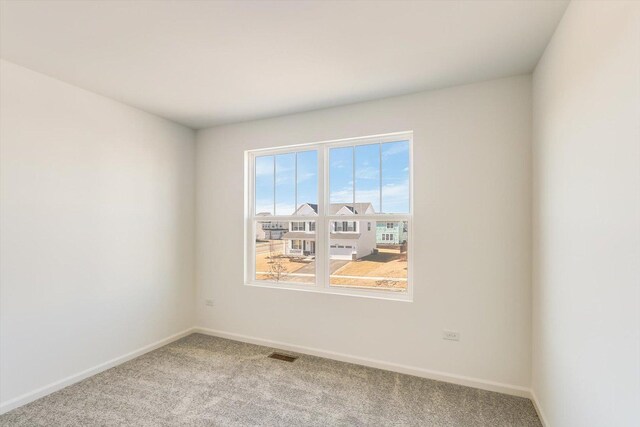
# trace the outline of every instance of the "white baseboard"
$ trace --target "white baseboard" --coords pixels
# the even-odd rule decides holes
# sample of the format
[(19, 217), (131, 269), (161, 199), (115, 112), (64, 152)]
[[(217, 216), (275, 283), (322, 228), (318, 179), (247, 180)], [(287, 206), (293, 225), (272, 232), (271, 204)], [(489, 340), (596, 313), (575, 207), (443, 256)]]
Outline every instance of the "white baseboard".
[(186, 330), (168, 337), (146, 346), (83, 371), (14, 398), (0, 404), (0, 414), (2, 414), (31, 402), (89, 377), (118, 365), (142, 355), (177, 340), (194, 332), (193, 327)]
[(281, 342), (200, 327), (194, 327), (173, 335), (141, 348), (45, 386), (4, 402), (0, 403), (0, 414), (5, 413), (94, 375), (154, 350), (193, 333), (199, 333), (259, 345), (351, 363), (455, 384), (527, 398), (531, 399), (541, 421), (544, 427), (549, 427), (535, 392), (525, 387), (458, 375), (372, 359)]
[(399, 364), (372, 359), (297, 345), (253, 337), (200, 327), (194, 327), (193, 332), (264, 346), (341, 361), (420, 377), (472, 387), (522, 397), (531, 398), (530, 389), (525, 387), (458, 375)]
[(531, 389), (530, 394), (531, 394), (530, 398), (532, 401), (535, 409), (537, 413), (543, 427), (549, 427), (549, 423), (548, 423), (541, 406), (536, 394), (535, 395), (535, 390)]

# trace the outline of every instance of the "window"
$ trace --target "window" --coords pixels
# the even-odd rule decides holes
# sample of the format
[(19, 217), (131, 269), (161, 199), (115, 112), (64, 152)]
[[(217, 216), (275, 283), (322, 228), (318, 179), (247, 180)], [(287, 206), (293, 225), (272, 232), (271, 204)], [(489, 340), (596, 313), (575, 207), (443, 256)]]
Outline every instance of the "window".
[[(247, 240), (246, 284), (293, 289), (301, 288), (323, 292), (410, 300), (412, 296), (410, 235), (412, 215), (411, 208), (411, 132), (283, 148), (251, 151), (246, 153), (248, 173), (247, 216)], [(277, 228), (280, 233), (263, 233), (264, 228)]]
[[(291, 230), (294, 231), (305, 231), (305, 222), (292, 222)], [(314, 230), (309, 230), (312, 231)]]

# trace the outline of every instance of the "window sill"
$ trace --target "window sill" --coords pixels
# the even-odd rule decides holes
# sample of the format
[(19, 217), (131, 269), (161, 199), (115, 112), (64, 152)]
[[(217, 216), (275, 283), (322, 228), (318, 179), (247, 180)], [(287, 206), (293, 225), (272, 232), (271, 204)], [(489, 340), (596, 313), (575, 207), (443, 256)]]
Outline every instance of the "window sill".
[(325, 294), (347, 296), (361, 298), (377, 299), (393, 301), (408, 302), (413, 302), (413, 296), (407, 291), (394, 291), (384, 290), (362, 289), (342, 287), (322, 288), (315, 285), (307, 284), (278, 283), (272, 282), (251, 282), (244, 282), (244, 286), (250, 287), (308, 292), (320, 294)]

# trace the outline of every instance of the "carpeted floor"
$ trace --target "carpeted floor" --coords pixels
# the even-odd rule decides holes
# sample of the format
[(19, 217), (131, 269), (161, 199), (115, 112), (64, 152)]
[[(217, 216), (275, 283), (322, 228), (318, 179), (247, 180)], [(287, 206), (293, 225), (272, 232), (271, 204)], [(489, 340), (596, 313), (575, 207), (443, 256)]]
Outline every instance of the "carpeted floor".
[(6, 426), (330, 426), (541, 426), (531, 402), (526, 399), (304, 355), (292, 363), (267, 358), (273, 349), (198, 334), (194, 334), (22, 407), (0, 416), (0, 425)]

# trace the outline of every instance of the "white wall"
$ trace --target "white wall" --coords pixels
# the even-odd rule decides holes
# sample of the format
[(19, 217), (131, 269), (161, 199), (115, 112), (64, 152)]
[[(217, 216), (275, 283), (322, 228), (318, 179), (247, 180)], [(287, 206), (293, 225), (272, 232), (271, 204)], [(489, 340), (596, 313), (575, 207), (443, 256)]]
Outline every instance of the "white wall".
[[(198, 326), (241, 335), (309, 347), (528, 388), (530, 379), (530, 248), (530, 121), (531, 115), (530, 76), (522, 76), (266, 120), (217, 127), (197, 132), (197, 246)], [(243, 286), (243, 150), (401, 131), (414, 130), (415, 172), (415, 297), (413, 303)], [(461, 342), (444, 341), (441, 337), (444, 328), (460, 331)], [(205, 306), (205, 298), (214, 299), (214, 307)], [(219, 223), (230, 226), (220, 234)]]
[(0, 243), (0, 354), (1, 400), (4, 405), (17, 397), (187, 329), (193, 325), (194, 271), (194, 173), (195, 135), (191, 130), (7, 62), (0, 63), (1, 84)]
[(569, 7), (534, 74), (533, 86), (534, 108), (534, 281), (533, 388), (548, 424), (554, 426), (640, 426), (640, 4), (636, 2), (573, 2)]

